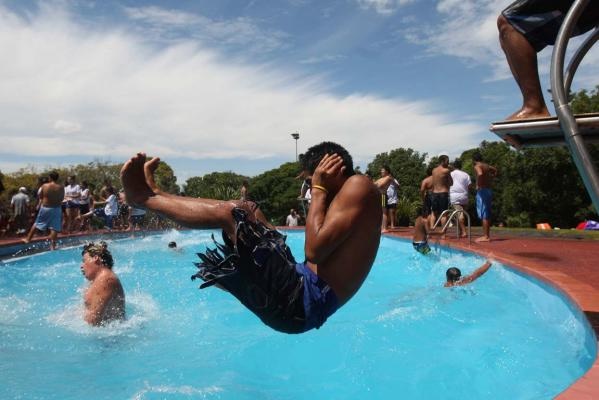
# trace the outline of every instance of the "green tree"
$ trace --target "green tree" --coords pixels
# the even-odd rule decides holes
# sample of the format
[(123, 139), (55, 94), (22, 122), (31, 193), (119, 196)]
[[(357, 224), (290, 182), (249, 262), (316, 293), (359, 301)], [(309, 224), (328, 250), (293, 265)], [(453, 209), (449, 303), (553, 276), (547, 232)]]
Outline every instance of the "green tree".
[(286, 216), (291, 208), (298, 209), (299, 205), (297, 199), (300, 193), (301, 180), (295, 179), (300, 171), (300, 165), (296, 162), (284, 163), (279, 167), (265, 172), (253, 178), (251, 182), (250, 191), (253, 197), (259, 204), (262, 210), (273, 224), (282, 225), (284, 224)]
[[(249, 180), (247, 176), (240, 175), (230, 171), (225, 172), (213, 172), (200, 177), (192, 177), (187, 180), (184, 186), (184, 195), (191, 197), (213, 198), (226, 200), (240, 198), (239, 190), (244, 180)], [(252, 196), (251, 187), (250, 185), (250, 196)], [(222, 196), (232, 196), (227, 198)]]
[(173, 170), (166, 162), (160, 161), (159, 165), (155, 172), (155, 181), (159, 188), (166, 192), (173, 194), (179, 194), (180, 189), (176, 182), (177, 180)]

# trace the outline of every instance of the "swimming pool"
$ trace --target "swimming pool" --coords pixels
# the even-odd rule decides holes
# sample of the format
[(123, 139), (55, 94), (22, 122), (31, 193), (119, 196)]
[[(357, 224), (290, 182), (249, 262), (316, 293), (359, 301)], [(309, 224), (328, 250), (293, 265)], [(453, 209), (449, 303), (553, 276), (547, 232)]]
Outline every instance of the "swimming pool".
[[(90, 328), (81, 320), (81, 297), (86, 284), (79, 270), (80, 248), (52, 252), (0, 264), (0, 398), (47, 399), (286, 399), (421, 398), (504, 398), (531, 399), (552, 398), (583, 374), (591, 365), (596, 355), (595, 338), (582, 314), (552, 288), (498, 265), (470, 287), (449, 290), (442, 287), (445, 269), (457, 265), (466, 274), (481, 264), (480, 257), (440, 248), (426, 257), (415, 253), (408, 242), (384, 237), (373, 270), (359, 293), (320, 329), (300, 335), (285, 335), (270, 330), (229, 295), (213, 288), (200, 291), (188, 277), (195, 272), (195, 253), (209, 243), (210, 231), (172, 232), (136, 240), (121, 240), (110, 243), (116, 262), (115, 268), (127, 293), (128, 321), (103, 328)], [(297, 259), (303, 259), (303, 232), (290, 232), (288, 241)], [(166, 244), (173, 239), (184, 250), (180, 254), (168, 249)]]

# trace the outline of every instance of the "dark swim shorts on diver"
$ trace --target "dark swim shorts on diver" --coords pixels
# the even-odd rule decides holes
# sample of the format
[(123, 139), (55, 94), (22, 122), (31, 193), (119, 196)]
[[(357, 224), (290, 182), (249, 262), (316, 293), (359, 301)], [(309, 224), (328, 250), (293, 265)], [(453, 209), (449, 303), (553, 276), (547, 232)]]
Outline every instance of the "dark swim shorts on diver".
[(297, 263), (285, 242), (286, 236), (275, 230), (267, 228), (264, 224), (248, 220), (246, 211), (236, 207), (232, 212), (236, 225), (236, 245), (228, 237), (223, 231), (224, 245), (214, 241), (216, 249), (207, 249), (205, 253), (198, 253), (202, 263), (195, 263), (199, 270), (191, 279), (201, 278), (204, 282), (200, 289), (216, 284), (228, 291), (267, 325), (278, 331), (288, 333), (301, 333), (314, 328), (319, 328), (338, 308), (337, 298), (333, 290), (308, 267), (306, 263)]

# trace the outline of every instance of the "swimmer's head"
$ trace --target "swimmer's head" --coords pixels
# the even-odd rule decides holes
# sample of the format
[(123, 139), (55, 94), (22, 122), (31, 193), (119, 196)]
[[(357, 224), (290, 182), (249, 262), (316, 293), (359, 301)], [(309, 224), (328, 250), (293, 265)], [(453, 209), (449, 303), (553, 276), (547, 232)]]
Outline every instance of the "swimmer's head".
[(446, 270), (446, 277), (448, 282), (458, 282), (461, 277), (461, 270), (455, 267), (452, 267)]
[(174, 249), (178, 247), (177, 246), (176, 242), (172, 241), (168, 243), (168, 248)]
[(91, 257), (99, 257), (102, 264), (110, 269), (112, 268), (114, 263), (113, 258), (109, 250), (106, 242), (102, 241), (96, 243), (92, 242), (88, 243), (83, 246), (82, 255), (83, 257), (86, 253)]

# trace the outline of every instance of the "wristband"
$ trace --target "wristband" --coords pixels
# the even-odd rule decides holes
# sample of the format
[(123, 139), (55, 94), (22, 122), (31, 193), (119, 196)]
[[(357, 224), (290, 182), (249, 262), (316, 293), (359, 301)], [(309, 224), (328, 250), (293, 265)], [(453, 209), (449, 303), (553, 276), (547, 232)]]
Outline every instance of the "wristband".
[(319, 185), (312, 185), (311, 188), (318, 189), (322, 191), (326, 194), (328, 194), (328, 190), (324, 187)]

